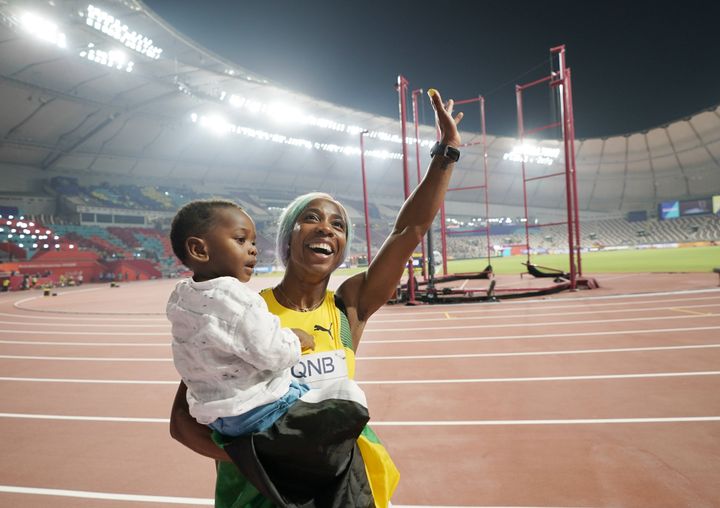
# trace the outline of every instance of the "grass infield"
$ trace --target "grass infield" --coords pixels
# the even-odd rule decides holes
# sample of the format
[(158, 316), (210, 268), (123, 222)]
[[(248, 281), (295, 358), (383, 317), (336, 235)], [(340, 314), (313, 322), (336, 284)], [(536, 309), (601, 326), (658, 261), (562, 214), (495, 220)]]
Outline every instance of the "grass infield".
[[(583, 273), (587, 275), (605, 273), (690, 272), (712, 272), (714, 267), (720, 267), (720, 246), (681, 248), (586, 252), (582, 254)], [(526, 256), (514, 256), (502, 258), (490, 258), (495, 274), (518, 274), (527, 271), (522, 263), (526, 261)], [(569, 271), (568, 254), (532, 255), (532, 262), (537, 265)], [(449, 260), (448, 269), (450, 273), (475, 272), (483, 270), (487, 264), (487, 258), (466, 260)], [(339, 269), (337, 274), (354, 274), (365, 268)]]

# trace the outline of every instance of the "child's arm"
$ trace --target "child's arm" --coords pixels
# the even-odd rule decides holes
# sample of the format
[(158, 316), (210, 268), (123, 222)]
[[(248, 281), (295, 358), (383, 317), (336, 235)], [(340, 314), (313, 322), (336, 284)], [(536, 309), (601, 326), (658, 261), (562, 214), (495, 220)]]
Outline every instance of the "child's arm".
[(298, 334), (287, 328), (282, 328), (278, 317), (269, 312), (263, 299), (235, 279), (227, 278), (218, 281), (218, 287), (223, 293), (218, 295), (213, 306), (221, 306), (208, 311), (207, 320), (210, 327), (219, 326), (214, 330), (210, 329), (206, 335), (210, 336), (217, 346), (235, 355), (259, 370), (280, 371), (291, 367), (299, 361), (301, 353), (301, 346)]

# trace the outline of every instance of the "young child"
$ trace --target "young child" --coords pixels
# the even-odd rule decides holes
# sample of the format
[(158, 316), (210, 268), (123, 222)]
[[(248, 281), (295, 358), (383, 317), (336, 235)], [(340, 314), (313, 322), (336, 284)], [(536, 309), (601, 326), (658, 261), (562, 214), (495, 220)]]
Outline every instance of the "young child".
[(191, 415), (198, 421), (227, 436), (237, 436), (265, 430), (286, 412), (291, 404), (308, 391), (309, 387), (294, 380), (289, 369), (299, 361), (302, 349), (314, 347), (313, 337), (302, 330), (281, 328), (278, 318), (269, 312), (265, 301), (255, 292), (244, 285), (252, 276), (257, 256), (255, 224), (241, 207), (229, 200), (192, 201), (179, 210), (173, 221), (170, 236), (174, 253), (193, 273), (192, 277), (179, 282), (169, 299), (166, 311), (172, 326), (172, 348), (175, 365), (187, 387), (187, 397)]

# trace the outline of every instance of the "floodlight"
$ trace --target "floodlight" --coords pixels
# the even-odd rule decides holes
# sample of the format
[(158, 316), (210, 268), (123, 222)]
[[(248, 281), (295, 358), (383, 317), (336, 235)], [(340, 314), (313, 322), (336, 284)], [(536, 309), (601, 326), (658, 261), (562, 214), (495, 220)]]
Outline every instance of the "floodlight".
[(131, 73), (134, 67), (134, 62), (129, 60), (125, 53), (122, 51), (115, 49), (107, 51), (94, 47), (94, 44), (90, 43), (87, 47), (87, 49), (79, 52), (79, 56), (93, 62), (106, 66), (111, 67)]
[(86, 24), (94, 29), (99, 31), (118, 41), (127, 47), (152, 59), (158, 59), (163, 51), (161, 48), (153, 45), (153, 40), (131, 29), (125, 24), (108, 13), (92, 5), (88, 5), (85, 15), (86, 17)]
[(35, 36), (41, 39), (51, 43), (61, 48), (66, 48), (67, 44), (65, 34), (59, 31), (57, 25), (48, 20), (31, 13), (24, 13), (21, 17), (21, 23), (26, 30)]
[(199, 119), (202, 126), (209, 129), (217, 134), (225, 134), (231, 130), (233, 126), (225, 119), (218, 115), (214, 115), (210, 116), (203, 116)]
[(268, 106), (267, 111), (270, 116), (275, 120), (281, 122), (288, 122), (297, 123), (302, 121), (305, 116), (299, 109), (282, 103), (275, 103)]
[(515, 146), (510, 153), (508, 152), (503, 155), (503, 160), (509, 160), (513, 162), (526, 162), (544, 165), (552, 165), (555, 160), (560, 155), (560, 148), (539, 147), (530, 142), (526, 141), (524, 144)]
[(249, 100), (244, 103), (246, 109), (248, 109), (251, 113), (256, 114), (260, 112), (265, 108), (264, 104), (258, 101), (250, 100)]
[(242, 97), (234, 94), (232, 94), (228, 100), (229, 103), (233, 106), (239, 108), (243, 106), (245, 102), (245, 98)]

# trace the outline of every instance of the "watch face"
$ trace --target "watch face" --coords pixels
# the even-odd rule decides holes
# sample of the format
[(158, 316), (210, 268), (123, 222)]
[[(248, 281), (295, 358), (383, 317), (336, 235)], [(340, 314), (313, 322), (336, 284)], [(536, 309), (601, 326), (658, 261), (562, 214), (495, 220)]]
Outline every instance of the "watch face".
[(432, 148), (430, 153), (431, 157), (439, 154), (455, 162), (459, 160), (460, 152), (456, 148), (452, 147), (436, 142)]

